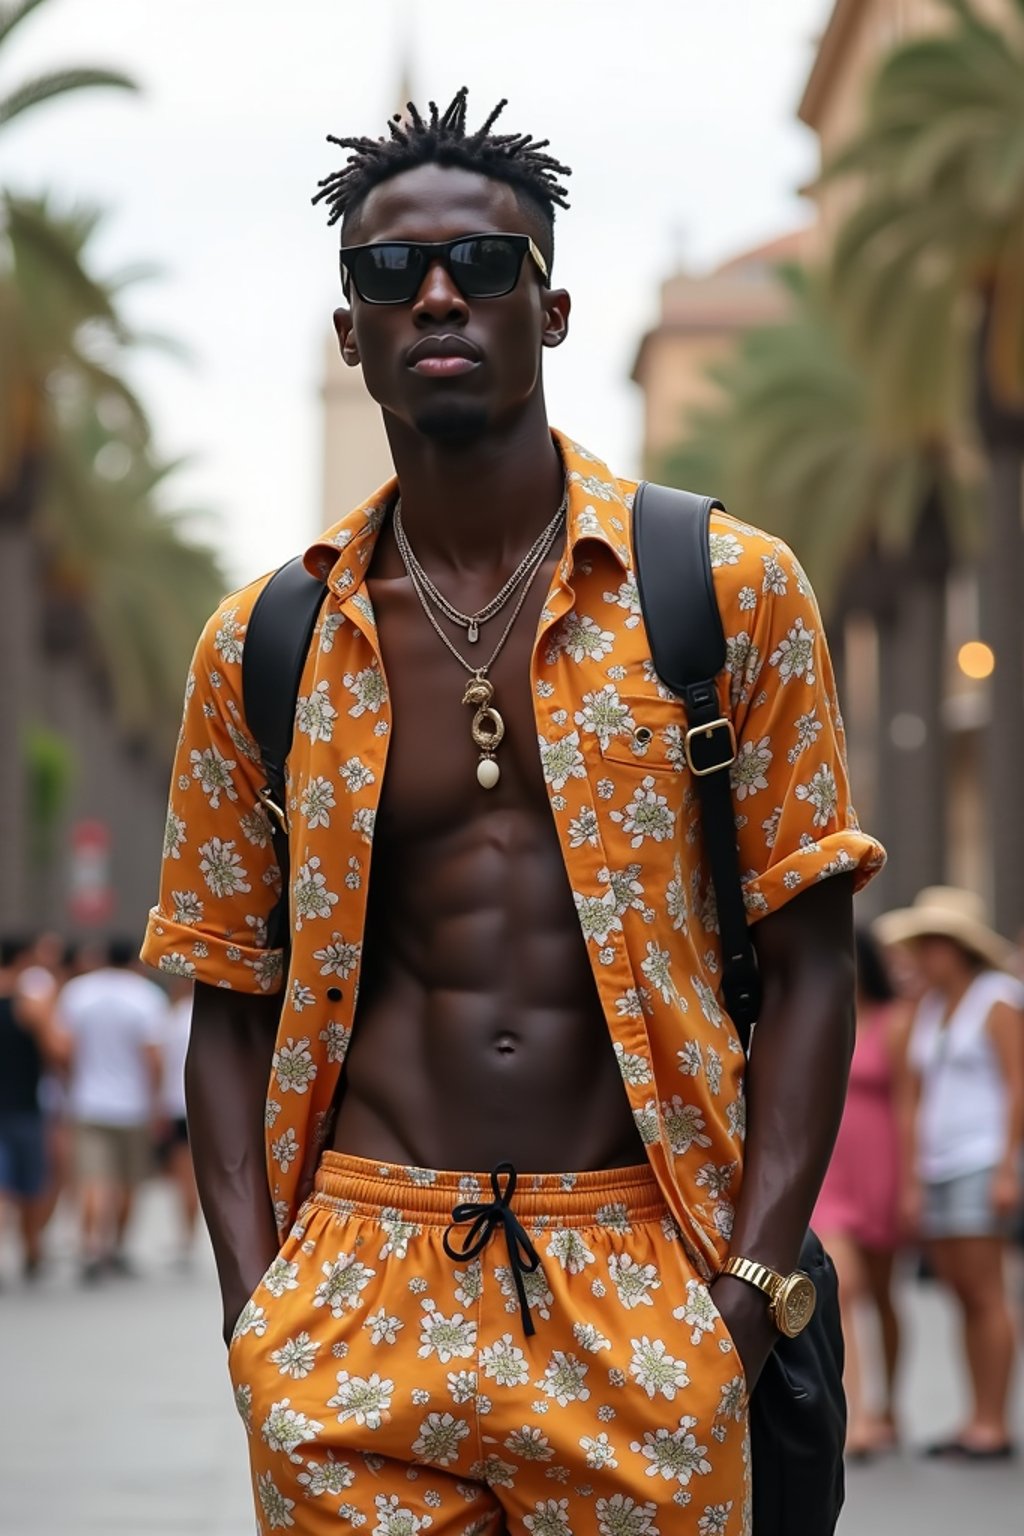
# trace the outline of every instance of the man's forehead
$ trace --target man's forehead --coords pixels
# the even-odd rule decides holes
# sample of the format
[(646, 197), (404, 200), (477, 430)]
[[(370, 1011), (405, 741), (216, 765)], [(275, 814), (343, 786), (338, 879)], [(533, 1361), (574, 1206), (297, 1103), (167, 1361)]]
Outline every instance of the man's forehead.
[(510, 185), (462, 168), (429, 164), (402, 172), (374, 188), (357, 210), (345, 240), (356, 236), (359, 242), (395, 239), (441, 240), (488, 229), (530, 233), (530, 223)]

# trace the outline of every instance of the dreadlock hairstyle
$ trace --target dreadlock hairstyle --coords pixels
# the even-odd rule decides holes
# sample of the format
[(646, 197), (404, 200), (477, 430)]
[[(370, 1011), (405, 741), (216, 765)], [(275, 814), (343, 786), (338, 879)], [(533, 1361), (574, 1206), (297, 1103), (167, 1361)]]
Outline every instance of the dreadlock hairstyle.
[(329, 226), (353, 212), (373, 188), (401, 172), (429, 163), (461, 167), (509, 184), (541, 215), (548, 233), (549, 255), (556, 206), (569, 207), (566, 190), (557, 178), (571, 175), (571, 169), (544, 152), (550, 140), (535, 140), (530, 134), (495, 134), (490, 131), (508, 102), (503, 97), (476, 132), (466, 133), (467, 87), (463, 86), (442, 114), (434, 101), (429, 102), (429, 116), (425, 119), (413, 102), (407, 103), (407, 118), (398, 112), (388, 121), (388, 138), (328, 136), (328, 142), (352, 151), (344, 167), (319, 181), (313, 204), (326, 200), (329, 208)]

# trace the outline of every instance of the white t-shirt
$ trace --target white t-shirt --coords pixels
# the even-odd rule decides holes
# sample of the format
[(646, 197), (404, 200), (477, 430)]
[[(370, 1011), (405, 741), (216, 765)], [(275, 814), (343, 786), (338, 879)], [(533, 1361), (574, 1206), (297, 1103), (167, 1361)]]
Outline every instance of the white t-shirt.
[(103, 968), (74, 979), (63, 988), (58, 1001), (58, 1018), (74, 1040), (68, 1103), (74, 1119), (112, 1125), (140, 1125), (148, 1119), (152, 1105), (151, 1074), (143, 1047), (160, 1042), (169, 1005), (165, 992), (153, 982), (126, 969)]
[(163, 1068), (161, 1084), (161, 1106), (164, 1114), (173, 1119), (183, 1119), (186, 1114), (184, 1072), (191, 1025), (192, 997), (184, 997), (167, 1009), (161, 1041)]
[(984, 971), (975, 978), (944, 1026), (945, 1001), (935, 992), (925, 995), (917, 1008), (909, 1045), (909, 1061), (922, 1080), (917, 1139), (918, 1174), (924, 1181), (939, 1182), (997, 1166), (1005, 1153), (1008, 1109), (1008, 1093), (1000, 1064), (986, 1025), (993, 1006), (1000, 1001), (1020, 1009), (1024, 1003), (1024, 987), (1012, 977), (996, 971)]

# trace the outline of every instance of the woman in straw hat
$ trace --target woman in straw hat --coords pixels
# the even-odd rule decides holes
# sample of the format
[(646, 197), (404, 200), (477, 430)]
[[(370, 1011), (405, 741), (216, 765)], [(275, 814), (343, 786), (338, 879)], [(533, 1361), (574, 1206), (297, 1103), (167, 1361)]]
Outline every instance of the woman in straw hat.
[(957, 1433), (928, 1447), (928, 1454), (982, 1460), (1003, 1459), (1014, 1453), (1007, 1420), (1007, 1407), (1015, 1350), (1014, 1327), (1007, 1300), (1003, 1266), (1006, 1233), (1021, 1200), (1020, 1155), (1024, 1124), (1024, 988), (1008, 973), (1013, 948), (988, 925), (982, 904), (973, 894), (946, 886), (923, 889), (911, 907), (879, 918), (875, 930), (882, 943), (909, 945), (926, 989), (914, 1017), (908, 1053), (909, 1089), (906, 1221), (925, 1240), (936, 1275), (952, 1291), (962, 1311), (965, 1349), (974, 1398), (971, 1416)]

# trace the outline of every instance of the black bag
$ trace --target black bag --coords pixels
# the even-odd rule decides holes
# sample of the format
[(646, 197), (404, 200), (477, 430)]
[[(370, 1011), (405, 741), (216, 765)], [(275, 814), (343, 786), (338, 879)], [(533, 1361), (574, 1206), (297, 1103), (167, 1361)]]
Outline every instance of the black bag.
[[(682, 698), (687, 711), (687, 750), (701, 802), (702, 828), (716, 896), (723, 950), (723, 995), (746, 1051), (759, 1006), (759, 978), (742, 899), (728, 769), (735, 748), (731, 722), (720, 714), (715, 679), (725, 663), (725, 643), (711, 572), (707, 525), (714, 500), (644, 483), (634, 502), (634, 542), (641, 602), (654, 663), (664, 683)], [(832, 1536), (843, 1503), (846, 1406), (842, 1385), (843, 1349), (835, 1271), (815, 1234), (807, 1233), (798, 1264), (816, 1284), (817, 1305), (810, 1323), (796, 1339), (780, 1338), (750, 1399), (754, 1536)], [(268, 922), (268, 943), (287, 948), (289, 851), (284, 815), (284, 766), (290, 747), (301, 672), (327, 587), (296, 558), (276, 571), (259, 596), (249, 620), (243, 651), (243, 702), (247, 726), (260, 749), (267, 782), (260, 796), (270, 815), (276, 858), (282, 873), (282, 894)]]
[[(654, 664), (663, 682), (682, 699), (687, 711), (686, 755), (700, 797), (702, 833), (716, 897), (723, 956), (723, 998), (746, 1052), (761, 1001), (757, 965), (743, 904), (729, 773), (736, 746), (731, 721), (722, 714), (714, 681), (726, 662), (726, 644), (713, 584), (708, 534), (711, 509), (722, 505), (713, 499), (642, 483), (633, 502), (633, 536), (640, 600)], [(842, 1383), (844, 1352), (835, 1269), (815, 1233), (807, 1232), (798, 1263), (816, 1285), (817, 1303), (811, 1321), (797, 1338), (780, 1337), (750, 1399), (754, 1536), (832, 1536), (843, 1504), (846, 1403)]]

